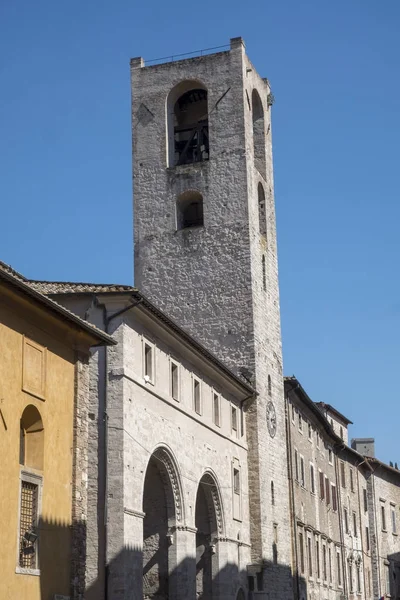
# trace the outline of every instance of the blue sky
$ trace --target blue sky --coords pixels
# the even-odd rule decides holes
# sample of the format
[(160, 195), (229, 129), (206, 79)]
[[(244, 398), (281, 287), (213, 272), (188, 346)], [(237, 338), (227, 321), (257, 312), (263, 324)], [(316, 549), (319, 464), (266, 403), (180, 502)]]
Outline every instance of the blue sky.
[(389, 378), (399, 372), (400, 288), (398, 273), (400, 211), (398, 177), (400, 126), (400, 51), (400, 3), (396, 0), (336, 0), (205, 1), (200, 3), (86, 0), (65, 2), (20, 0), (15, 2), (0, 1), (0, 193), (2, 212), (0, 258), (28, 276), (41, 279), (133, 282), (129, 57), (141, 55), (148, 59), (225, 44), (239, 34), (245, 39), (248, 54), (262, 76), (270, 78), (276, 101), (273, 110), (274, 156), (285, 374), (296, 374), (313, 400), (331, 403), (353, 420), (352, 436), (375, 436), (378, 457), (400, 462), (398, 445), (399, 395), (397, 381)]

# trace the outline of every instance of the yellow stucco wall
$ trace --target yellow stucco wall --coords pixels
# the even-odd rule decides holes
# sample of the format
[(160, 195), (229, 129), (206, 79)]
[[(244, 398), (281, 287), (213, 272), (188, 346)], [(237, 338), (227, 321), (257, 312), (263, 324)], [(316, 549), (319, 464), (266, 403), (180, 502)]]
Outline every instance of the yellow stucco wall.
[[(0, 600), (52, 600), (55, 593), (69, 595), (70, 563), (70, 533), (72, 502), (73, 421), (74, 413), (74, 361), (73, 340), (64, 324), (58, 325), (54, 318), (9, 292), (0, 292), (0, 513), (1, 517), (0, 570)], [(39, 575), (17, 574), (18, 552), (18, 524), (20, 481), (19, 447), (20, 419), (25, 407), (31, 403), (39, 410), (44, 428), (44, 445), (43, 476), (39, 554)], [(41, 399), (23, 390), (23, 354), (24, 336), (37, 344), (46, 348), (46, 369), (45, 400)]]

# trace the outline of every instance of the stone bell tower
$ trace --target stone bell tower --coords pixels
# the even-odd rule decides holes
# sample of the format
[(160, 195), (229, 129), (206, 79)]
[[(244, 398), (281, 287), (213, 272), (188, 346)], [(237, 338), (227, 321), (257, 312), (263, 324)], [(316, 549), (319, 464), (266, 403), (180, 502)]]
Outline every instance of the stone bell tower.
[(243, 39), (232, 38), (229, 50), (150, 66), (139, 57), (131, 60), (134, 197), (135, 284), (144, 294), (236, 372), (251, 381), (258, 391), (258, 399), (247, 407), (247, 436), (249, 447), (249, 472), (252, 562), (247, 568), (260, 597), (292, 598), (290, 525), (285, 432), (285, 421), (272, 158), (271, 127), (272, 94), (267, 80), (260, 77), (246, 55)]

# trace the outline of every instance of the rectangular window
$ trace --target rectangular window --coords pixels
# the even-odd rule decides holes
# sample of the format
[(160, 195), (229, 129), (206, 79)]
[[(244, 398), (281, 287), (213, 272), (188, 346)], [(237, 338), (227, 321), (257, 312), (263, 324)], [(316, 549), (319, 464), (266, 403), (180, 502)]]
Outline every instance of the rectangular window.
[(363, 489), (363, 498), (364, 510), (366, 513), (368, 509), (367, 492), (367, 491), (364, 487)]
[(299, 431), (302, 432), (303, 428), (302, 417), (300, 411), (298, 414), (298, 423)]
[(314, 469), (314, 465), (312, 464), (310, 464), (310, 490), (314, 495), (315, 491), (315, 486)]
[(352, 563), (350, 562), (348, 562), (348, 569), (349, 585), (349, 589), (350, 593), (352, 593), (354, 592), (353, 585), (353, 572)]
[(170, 383), (171, 395), (174, 400), (179, 401), (179, 371), (178, 364), (177, 364), (171, 360), (170, 363)]
[(305, 574), (304, 573), (304, 548), (303, 535), (300, 531), (298, 536), (299, 540), (299, 549), (300, 563), (300, 567), (301, 573)]
[(320, 470), (319, 474), (320, 486), (320, 499), (323, 500), (324, 500), (325, 495), (324, 480), (324, 476), (322, 472)]
[(39, 484), (31, 481), (29, 476), (27, 480), (21, 479), (20, 513), (19, 522), (19, 567), (25, 569), (38, 569), (38, 554), (37, 550), (38, 538), (39, 496)]
[(396, 516), (395, 509), (392, 505), (391, 507), (391, 511), (392, 529), (392, 533), (396, 534), (397, 533), (396, 524)]
[(234, 468), (233, 471), (234, 492), (236, 494), (240, 494), (240, 473), (239, 469)]
[(329, 581), (331, 584), (333, 580), (332, 577), (332, 558), (331, 547), (329, 547), (328, 550), (328, 557), (329, 575)]
[(154, 359), (153, 346), (145, 342), (144, 345), (144, 376), (147, 381), (154, 384)]
[(294, 425), (295, 422), (295, 407), (293, 403), (292, 403), (291, 407), (292, 421)]
[(336, 555), (337, 561), (337, 581), (339, 588), (342, 584), (341, 571), (341, 564), (340, 551), (337, 551)]
[(353, 470), (354, 469), (350, 468), (350, 486), (351, 492), (354, 492), (354, 475)]
[(332, 507), (333, 511), (336, 511), (337, 509), (337, 501), (336, 486), (333, 484), (331, 484), (331, 489)]
[(319, 542), (320, 541), (316, 540), (316, 571), (317, 579), (320, 579), (320, 553)]
[(326, 551), (326, 547), (324, 544), (322, 547), (322, 554), (323, 562), (322, 560), (323, 572), (323, 580), (326, 581), (327, 579), (327, 562)]
[(328, 460), (329, 464), (333, 464), (333, 453), (331, 449), (329, 447), (328, 450)]
[(231, 428), (233, 433), (237, 436), (238, 431), (237, 414), (237, 409), (235, 406), (231, 405)]
[(328, 506), (330, 503), (330, 483), (328, 477), (325, 477), (325, 492), (326, 502)]
[(312, 554), (311, 539), (309, 536), (307, 539), (308, 559), (308, 573), (310, 577), (312, 577), (313, 571), (312, 558)]
[(311, 442), (312, 440), (312, 426), (310, 422), (308, 422), (308, 438)]
[(356, 566), (357, 590), (357, 593), (361, 593), (361, 581), (360, 570), (360, 566), (358, 563)]
[(357, 537), (357, 517), (356, 512), (353, 512), (353, 533), (354, 537)]
[(201, 386), (200, 381), (195, 378), (193, 378), (193, 399), (194, 409), (196, 413), (200, 415), (201, 413)]
[(349, 527), (348, 516), (348, 512), (347, 508), (344, 507), (344, 523), (345, 533), (349, 533)]
[(382, 530), (385, 531), (386, 531), (386, 521), (385, 508), (382, 504), (381, 509), (381, 522)]
[(294, 450), (294, 454), (295, 478), (296, 481), (299, 481), (299, 473), (298, 458), (298, 454), (297, 450)]
[(389, 565), (387, 565), (385, 566), (386, 576), (386, 593), (389, 597), (390, 595), (390, 572)]
[(365, 529), (366, 546), (366, 550), (369, 551), (370, 549), (369, 529), (369, 528), (367, 525)]
[(305, 473), (304, 462), (304, 458), (302, 457), (300, 457), (300, 472), (301, 478), (300, 482), (302, 487), (305, 487)]
[(220, 427), (220, 397), (217, 393), (213, 393), (213, 421), (216, 426)]
[(320, 446), (320, 438), (319, 433), (320, 432), (316, 431), (316, 445), (318, 449)]
[(346, 487), (345, 467), (345, 466), (344, 462), (341, 462), (340, 464), (341, 482), (341, 487), (344, 488)]

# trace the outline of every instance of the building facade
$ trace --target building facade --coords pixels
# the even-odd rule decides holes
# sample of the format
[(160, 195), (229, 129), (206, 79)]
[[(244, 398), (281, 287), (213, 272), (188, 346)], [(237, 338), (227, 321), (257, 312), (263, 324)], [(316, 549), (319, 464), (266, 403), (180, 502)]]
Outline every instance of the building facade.
[(0, 454), (2, 458), (0, 468), (1, 493), (0, 497), (2, 542), (0, 549), (1, 578), (0, 585), (0, 597), (5, 600), (16, 598), (29, 598), (33, 600), (50, 600), (57, 594), (77, 600), (83, 596), (85, 583), (84, 572), (85, 565), (87, 497), (87, 439), (88, 365), (90, 346), (100, 344), (114, 344), (113, 340), (52, 301), (33, 290), (22, 276), (0, 262)]

